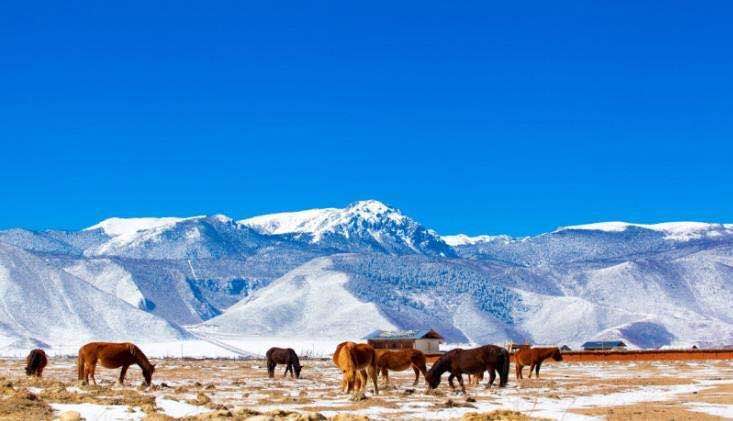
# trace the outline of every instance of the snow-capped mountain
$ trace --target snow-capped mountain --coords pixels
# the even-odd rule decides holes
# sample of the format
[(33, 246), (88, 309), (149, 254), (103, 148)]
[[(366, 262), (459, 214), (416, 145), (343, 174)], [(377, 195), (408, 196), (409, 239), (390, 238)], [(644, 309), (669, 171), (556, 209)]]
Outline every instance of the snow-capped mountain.
[(663, 253), (685, 252), (713, 247), (733, 242), (733, 224), (713, 224), (690, 222), (668, 223), (649, 225), (618, 222), (602, 223), (563, 227), (552, 232), (532, 237), (514, 238), (503, 236), (486, 236), (472, 237), (448, 236), (448, 241), (453, 242), (456, 251), (461, 257), (480, 260), (508, 262), (524, 266), (564, 264), (579, 262), (637, 259), (647, 255), (651, 256)]
[(453, 250), (433, 231), (424, 227), (398, 210), (375, 200), (367, 200), (354, 203), (342, 209), (334, 208), (316, 209), (259, 216), (238, 221), (241, 225), (248, 226), (264, 234), (289, 234), (296, 238), (303, 239), (308, 242), (334, 248), (341, 251), (366, 252), (372, 251), (393, 254), (419, 254), (439, 256), (454, 256)]
[[(675, 269), (665, 270), (656, 263), (626, 263), (619, 265), (549, 269), (519, 268), (508, 266), (478, 267), (469, 261), (436, 259), (422, 256), (401, 256), (348, 254), (316, 259), (296, 269), (197, 328), (210, 334), (237, 335), (270, 335), (317, 336), (326, 338), (357, 337), (370, 328), (384, 328), (385, 323), (397, 329), (435, 328), (451, 342), (497, 343), (507, 340), (578, 345), (587, 340), (612, 337), (626, 339), (632, 346), (655, 347), (670, 345), (709, 344), (733, 341), (733, 327), (730, 310), (722, 308), (733, 296), (730, 277), (729, 267), (704, 284), (691, 286), (680, 279), (679, 274), (690, 270), (689, 261), (700, 262), (695, 256), (674, 261)], [(523, 284), (524, 279), (553, 284), (544, 293), (532, 292), (538, 287)], [(732, 263), (727, 256), (708, 257), (726, 265)]]
[(224, 215), (182, 218), (111, 218), (86, 229), (85, 232), (96, 232), (106, 235), (105, 241), (84, 250), (86, 256), (117, 256), (142, 259), (159, 259), (164, 260), (198, 258), (219, 258), (246, 255), (261, 247), (274, 241), (261, 235), (246, 227), (237, 224)]
[(92, 340), (145, 340), (172, 341), (188, 338), (188, 334), (183, 330), (158, 317), (138, 309), (110, 294), (96, 288), (64, 271), (56, 269), (41, 259), (22, 249), (0, 242), (0, 348), (23, 346), (56, 346)]
[[(354, 338), (376, 329), (433, 327), (451, 341), (485, 343), (512, 340), (576, 345), (590, 339), (622, 338), (639, 347), (700, 344), (733, 344), (733, 225), (686, 222), (649, 225), (615, 222), (563, 227), (548, 233), (519, 239), (506, 236), (441, 236), (398, 211), (377, 201), (362, 201), (343, 207), (266, 215), (235, 221), (224, 215), (152, 218), (110, 218), (81, 231), (36, 231), (13, 229), (0, 232), (0, 302), (17, 303), (27, 300), (37, 309), (44, 306), (23, 294), (48, 287), (39, 297), (63, 316), (58, 323), (78, 337), (95, 337), (105, 328), (109, 337), (126, 338), (138, 334), (164, 341), (184, 334), (175, 326), (182, 325), (210, 335), (280, 335)], [(15, 308), (0, 321), (0, 343), (48, 343), (59, 334), (20, 316), (18, 323), (5, 322), (16, 317)], [(91, 319), (86, 296), (108, 304), (111, 313)], [(143, 334), (129, 329), (129, 317), (150, 327)]]

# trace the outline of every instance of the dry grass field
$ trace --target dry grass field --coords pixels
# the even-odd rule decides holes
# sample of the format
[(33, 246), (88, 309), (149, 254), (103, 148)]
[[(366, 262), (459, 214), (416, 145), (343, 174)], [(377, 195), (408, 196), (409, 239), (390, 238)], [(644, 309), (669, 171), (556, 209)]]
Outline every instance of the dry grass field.
[(368, 399), (354, 403), (339, 391), (340, 373), (330, 361), (306, 360), (301, 379), (281, 378), (285, 367), (278, 366), (276, 379), (267, 379), (264, 361), (200, 360), (158, 360), (152, 388), (142, 389), (140, 368), (131, 367), (126, 385), (122, 387), (113, 384), (119, 371), (97, 368), (98, 386), (77, 386), (75, 359), (51, 359), (42, 380), (25, 378), (21, 359), (0, 359), (0, 419), (20, 420), (35, 419), (52, 419), (67, 411), (76, 411), (88, 419), (110, 420), (221, 419), (282, 419), (301, 420), (330, 418), (347, 419), (454, 419), (478, 420), (499, 419), (649, 419), (699, 420), (733, 418), (733, 363), (729, 360), (707, 361), (664, 361), (569, 363), (548, 364), (542, 368), (542, 379), (526, 379), (517, 384), (512, 373), (508, 387), (487, 389), (483, 386), (468, 388), (468, 397), (453, 393), (447, 385), (447, 374), (437, 390), (427, 394), (423, 378), (415, 389), (412, 385), (412, 371), (389, 375), (394, 387), (380, 392), (378, 396), (368, 393)]

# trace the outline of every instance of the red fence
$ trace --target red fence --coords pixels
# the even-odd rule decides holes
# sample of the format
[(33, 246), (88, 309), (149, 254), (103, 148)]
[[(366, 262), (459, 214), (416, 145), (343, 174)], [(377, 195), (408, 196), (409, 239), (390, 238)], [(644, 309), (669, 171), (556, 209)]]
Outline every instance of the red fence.
[(578, 361), (582, 362), (587, 361), (623, 361), (658, 360), (710, 360), (733, 359), (733, 350), (729, 349), (692, 349), (688, 350), (641, 350), (619, 351), (574, 351), (562, 352), (563, 360), (569, 362)]

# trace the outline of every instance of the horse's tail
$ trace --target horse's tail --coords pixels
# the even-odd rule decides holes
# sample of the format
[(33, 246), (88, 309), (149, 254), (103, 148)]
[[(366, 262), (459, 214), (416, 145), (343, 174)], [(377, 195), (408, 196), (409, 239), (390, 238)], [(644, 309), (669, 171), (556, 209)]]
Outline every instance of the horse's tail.
[(81, 350), (80, 350), (78, 355), (77, 362), (78, 380), (80, 381), (84, 380), (84, 368), (83, 370), (84, 363)]
[(499, 387), (504, 387), (507, 385), (510, 366), (510, 357), (508, 352), (506, 349), (502, 349), (500, 353), (499, 369), (500, 381)]
[(26, 375), (31, 375), (35, 373), (37, 369), (41, 366), (42, 362), (42, 355), (40, 351), (34, 348), (30, 353), (26, 360)]
[(353, 390), (358, 375), (357, 371), (356, 357), (354, 354), (353, 343), (346, 343), (341, 350), (339, 358), (341, 362), (341, 367), (344, 373), (345, 379), (347, 383), (347, 393), (349, 393)]

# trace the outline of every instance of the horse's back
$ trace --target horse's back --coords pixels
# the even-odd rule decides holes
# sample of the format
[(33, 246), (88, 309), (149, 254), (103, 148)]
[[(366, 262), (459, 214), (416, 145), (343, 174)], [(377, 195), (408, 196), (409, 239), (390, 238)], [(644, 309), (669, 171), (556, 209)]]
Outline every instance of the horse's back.
[(526, 365), (530, 365), (534, 363), (537, 358), (537, 350), (533, 348), (521, 348), (516, 351), (514, 355), (515, 363)]
[(81, 347), (79, 351), (79, 357), (86, 360), (90, 360), (94, 361), (99, 360), (106, 368), (115, 368), (121, 365), (128, 364), (134, 361), (136, 354), (143, 355), (141, 350), (135, 344), (128, 342), (121, 343), (103, 342), (90, 342)]
[(356, 365), (360, 368), (370, 365), (375, 365), (377, 361), (376, 360), (376, 353), (374, 349), (371, 345), (365, 344), (355, 344), (351, 349), (352, 357), (354, 358)]

